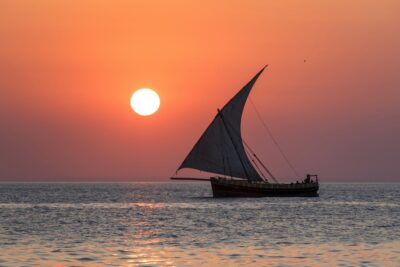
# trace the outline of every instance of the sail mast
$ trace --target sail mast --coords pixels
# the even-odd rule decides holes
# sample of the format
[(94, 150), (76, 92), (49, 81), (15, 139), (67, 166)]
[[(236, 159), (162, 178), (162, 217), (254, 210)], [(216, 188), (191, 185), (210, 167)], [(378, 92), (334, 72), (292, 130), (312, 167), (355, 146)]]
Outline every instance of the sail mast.
[(244, 171), (247, 179), (250, 181), (250, 177), (246, 169), (240, 154), (237, 147), (227, 126), (222, 113), (221, 113), (220, 109), (217, 109), (218, 113), (219, 117), (220, 116), (224, 126), (229, 136), (233, 146), (234, 146), (236, 152)]

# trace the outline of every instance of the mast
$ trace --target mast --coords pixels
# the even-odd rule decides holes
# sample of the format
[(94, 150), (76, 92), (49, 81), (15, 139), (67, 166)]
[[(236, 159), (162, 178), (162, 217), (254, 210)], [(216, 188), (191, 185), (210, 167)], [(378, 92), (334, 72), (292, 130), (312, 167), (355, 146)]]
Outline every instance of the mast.
[(235, 149), (235, 151), (239, 159), (245, 173), (247, 180), (251, 181), (250, 180), (249, 175), (246, 169), (240, 154), (237, 147), (227, 126), (222, 113), (221, 113), (220, 109), (217, 109), (218, 113), (219, 117), (220, 116), (224, 126), (228, 134), (233, 145)]

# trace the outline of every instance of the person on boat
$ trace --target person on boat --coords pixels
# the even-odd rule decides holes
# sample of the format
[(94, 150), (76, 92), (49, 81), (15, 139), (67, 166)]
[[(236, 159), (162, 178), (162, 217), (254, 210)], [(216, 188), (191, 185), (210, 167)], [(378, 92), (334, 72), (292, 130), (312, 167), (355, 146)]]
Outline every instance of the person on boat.
[(304, 178), (304, 183), (306, 183), (307, 184), (311, 182), (311, 178), (310, 174), (307, 174), (305, 180)]

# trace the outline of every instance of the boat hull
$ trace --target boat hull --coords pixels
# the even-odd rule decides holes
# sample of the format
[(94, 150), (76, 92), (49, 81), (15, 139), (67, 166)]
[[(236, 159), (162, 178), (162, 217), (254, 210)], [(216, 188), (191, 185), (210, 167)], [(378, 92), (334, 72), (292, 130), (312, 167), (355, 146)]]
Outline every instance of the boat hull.
[(273, 184), (262, 182), (255, 182), (251, 183), (247, 181), (242, 181), (219, 178), (211, 178), (210, 180), (214, 197), (318, 197), (319, 183), (297, 184)]

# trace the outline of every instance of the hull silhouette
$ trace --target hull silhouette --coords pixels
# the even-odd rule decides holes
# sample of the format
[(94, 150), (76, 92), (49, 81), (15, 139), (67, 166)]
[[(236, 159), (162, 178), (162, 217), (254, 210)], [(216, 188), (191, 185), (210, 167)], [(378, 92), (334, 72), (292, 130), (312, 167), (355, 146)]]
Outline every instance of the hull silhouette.
[(305, 183), (281, 184), (274, 184), (263, 182), (249, 182), (245, 180), (235, 180), (229, 179), (212, 177), (210, 180), (214, 197), (318, 197), (318, 192), (319, 186), (318, 182)]

